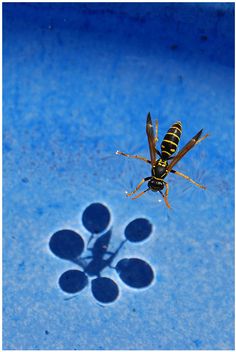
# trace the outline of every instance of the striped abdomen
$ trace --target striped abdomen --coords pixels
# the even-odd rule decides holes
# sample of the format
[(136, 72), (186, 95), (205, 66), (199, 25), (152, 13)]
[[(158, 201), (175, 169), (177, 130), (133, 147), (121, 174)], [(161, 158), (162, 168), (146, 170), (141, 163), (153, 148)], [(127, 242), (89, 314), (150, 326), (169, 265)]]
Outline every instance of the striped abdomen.
[(174, 123), (168, 131), (165, 136), (162, 142), (161, 147), (161, 151), (163, 160), (168, 159), (176, 150), (177, 149), (180, 138), (182, 131), (182, 125), (180, 121), (179, 121), (175, 123)]

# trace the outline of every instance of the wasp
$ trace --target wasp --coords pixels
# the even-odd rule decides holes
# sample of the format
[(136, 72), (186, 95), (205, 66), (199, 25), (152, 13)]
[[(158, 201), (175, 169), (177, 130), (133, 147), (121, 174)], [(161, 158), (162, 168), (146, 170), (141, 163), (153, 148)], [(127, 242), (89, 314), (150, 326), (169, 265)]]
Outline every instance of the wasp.
[[(127, 193), (127, 196), (132, 196), (139, 190), (143, 183), (148, 182), (148, 188), (143, 191), (131, 199), (137, 199), (145, 193), (150, 190), (154, 192), (160, 192), (165, 202), (166, 206), (171, 209), (168, 199), (169, 188), (168, 183), (164, 180), (170, 172), (184, 178), (202, 189), (206, 189), (206, 187), (196, 182), (188, 176), (172, 168), (196, 145), (209, 136), (209, 133), (201, 137), (203, 130), (202, 128), (174, 157), (173, 155), (176, 151), (179, 143), (182, 131), (182, 125), (180, 121), (175, 122), (168, 130), (161, 144), (161, 153), (156, 147), (158, 140), (158, 122), (156, 119), (155, 130), (155, 135), (150, 112), (147, 114), (146, 127), (146, 132), (148, 140), (151, 161), (139, 155), (132, 155), (117, 151), (116, 154), (141, 160), (151, 165), (151, 176), (143, 178), (141, 182), (137, 186), (134, 191)], [(165, 193), (161, 192), (165, 187)]]

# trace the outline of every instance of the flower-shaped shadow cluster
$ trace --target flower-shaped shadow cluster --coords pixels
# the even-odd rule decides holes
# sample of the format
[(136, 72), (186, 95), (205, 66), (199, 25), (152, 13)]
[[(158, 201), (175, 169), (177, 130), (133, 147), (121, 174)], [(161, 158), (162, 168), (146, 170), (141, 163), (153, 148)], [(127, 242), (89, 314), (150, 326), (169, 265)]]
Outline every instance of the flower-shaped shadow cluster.
[(59, 286), (65, 292), (71, 294), (77, 293), (84, 289), (87, 285), (91, 284), (91, 291), (96, 300), (104, 304), (113, 302), (119, 297), (119, 288), (116, 282), (109, 277), (102, 276), (102, 271), (108, 267), (116, 271), (122, 281), (130, 287), (138, 289), (146, 287), (150, 285), (154, 278), (154, 274), (150, 264), (143, 260), (138, 258), (124, 258), (118, 261), (114, 268), (112, 264), (115, 258), (126, 242), (140, 242), (149, 237), (152, 231), (152, 226), (148, 220), (143, 218), (138, 218), (129, 223), (125, 229), (124, 239), (113, 253), (108, 250), (112, 235), (112, 229), (106, 231), (110, 222), (110, 213), (107, 207), (99, 203), (93, 203), (86, 208), (83, 213), (82, 218), (83, 225), (90, 233), (90, 237), (85, 246), (85, 241), (81, 235), (74, 231), (69, 229), (63, 229), (54, 233), (51, 237), (49, 243), (50, 250), (57, 256), (78, 265), (79, 269), (68, 270), (61, 275), (59, 279)]

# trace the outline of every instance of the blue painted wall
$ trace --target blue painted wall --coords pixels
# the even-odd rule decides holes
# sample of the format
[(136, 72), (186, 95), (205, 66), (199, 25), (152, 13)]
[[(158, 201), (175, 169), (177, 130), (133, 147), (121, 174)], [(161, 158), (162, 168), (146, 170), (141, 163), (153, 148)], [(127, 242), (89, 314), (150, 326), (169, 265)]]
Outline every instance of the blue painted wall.
[[(234, 131), (234, 3), (88, 4), (84, 3), (70, 4), (36, 4), (4, 3), (3, 8), (3, 224), (3, 348), (11, 349), (234, 349)], [(145, 122), (148, 111), (159, 120), (159, 134), (160, 140), (173, 122), (181, 120), (183, 125), (182, 146), (202, 127), (211, 136), (194, 149), (175, 167), (208, 187), (205, 192), (173, 174), (168, 177), (170, 189), (169, 198), (172, 210), (167, 209), (160, 196), (151, 192), (135, 201), (126, 198), (124, 192), (132, 190), (144, 176), (150, 176), (150, 167), (138, 160), (131, 160), (114, 154), (117, 149), (149, 157), (145, 129)], [(111, 304), (103, 304), (97, 299), (87, 265), (83, 269), (89, 283), (75, 296), (65, 292), (65, 285), (57, 282), (64, 272), (81, 269), (81, 262), (60, 257), (54, 248), (66, 249), (59, 238), (58, 247), (50, 245), (54, 234), (66, 229), (73, 230), (82, 240), (86, 252), (91, 235), (88, 222), (100, 227), (101, 214), (92, 212), (84, 222), (85, 210), (91, 203), (103, 203), (110, 214), (109, 222), (89, 243), (101, 251), (105, 248), (103, 259), (122, 245), (112, 263), (112, 268), (107, 265), (100, 274), (114, 281), (119, 293)], [(137, 258), (148, 264), (155, 277), (143, 288), (132, 288), (135, 280), (131, 266), (122, 259)], [(143, 225), (138, 228), (139, 240), (135, 242), (136, 230), (127, 235), (127, 224), (138, 218), (147, 219), (152, 229), (145, 240)], [(103, 232), (112, 228), (112, 235), (95, 242)], [(83, 249), (81, 244), (75, 251)]]

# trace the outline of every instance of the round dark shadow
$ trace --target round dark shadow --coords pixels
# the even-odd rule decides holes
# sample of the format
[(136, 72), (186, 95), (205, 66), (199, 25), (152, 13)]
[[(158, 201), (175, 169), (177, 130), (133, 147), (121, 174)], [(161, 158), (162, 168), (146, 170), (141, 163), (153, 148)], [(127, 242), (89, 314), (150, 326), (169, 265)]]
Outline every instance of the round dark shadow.
[(116, 270), (118, 273), (122, 281), (129, 286), (135, 288), (142, 288), (146, 287), (150, 285), (154, 278), (154, 273), (150, 265), (146, 262), (140, 259), (136, 258), (130, 258), (128, 259), (126, 258), (119, 261), (116, 266)]
[(92, 281), (92, 292), (95, 299), (102, 303), (109, 303), (113, 302), (117, 299), (119, 292), (118, 286), (117, 285), (112, 279), (103, 277), (101, 278), (97, 278), (93, 280)]
[(64, 259), (71, 260), (72, 260), (78, 257), (83, 252), (84, 248), (84, 242), (81, 236), (77, 233), (71, 230), (65, 230), (67, 229), (58, 231), (51, 236), (49, 243), (50, 250), (57, 256)]
[(100, 203), (93, 203), (87, 207), (84, 211), (82, 217), (82, 221), (85, 228), (89, 231), (94, 234), (100, 233), (106, 229), (110, 221), (110, 213), (107, 207)]
[(59, 279), (59, 284), (61, 289), (66, 292), (69, 293), (76, 293), (80, 291), (88, 284), (88, 280), (87, 276), (84, 272), (77, 270), (69, 270), (65, 272), (64, 272)]
[(149, 237), (152, 231), (152, 225), (147, 219), (143, 218), (138, 218), (129, 223), (125, 229), (125, 236), (127, 239), (128, 240), (132, 242), (140, 242), (144, 240)]

